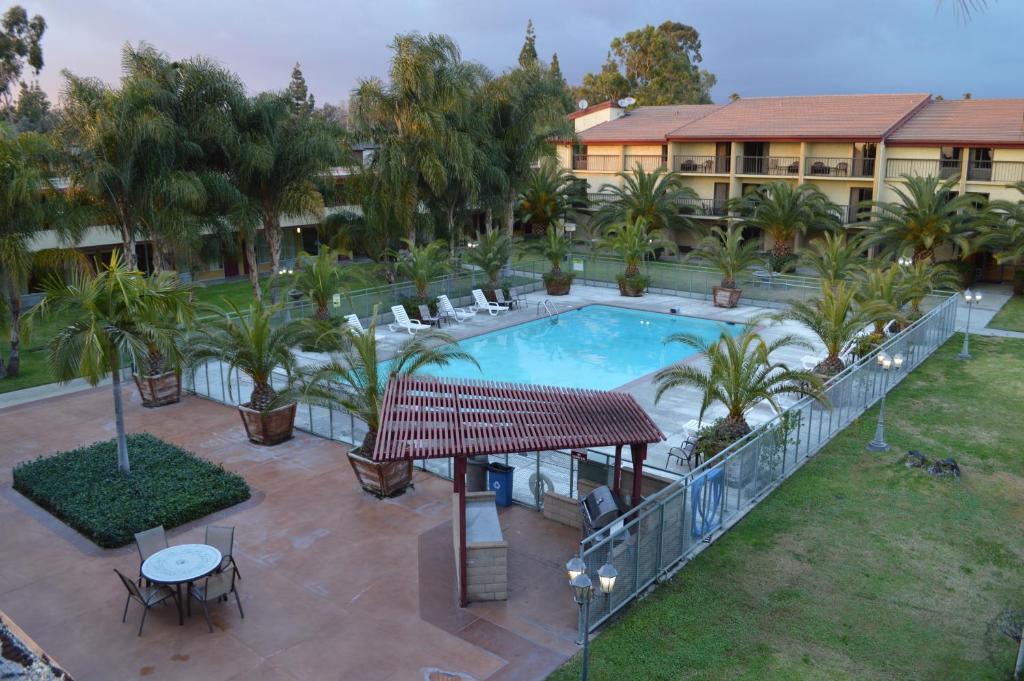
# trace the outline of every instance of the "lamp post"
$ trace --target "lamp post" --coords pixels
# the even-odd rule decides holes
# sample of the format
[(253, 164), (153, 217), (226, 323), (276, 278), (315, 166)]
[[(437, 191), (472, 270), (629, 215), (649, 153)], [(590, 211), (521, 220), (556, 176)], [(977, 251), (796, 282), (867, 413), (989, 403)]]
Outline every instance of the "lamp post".
[[(573, 593), (574, 600), (580, 609), (580, 619), (582, 626), (582, 642), (583, 646), (580, 681), (586, 681), (588, 677), (590, 604), (594, 595), (594, 588), (592, 580), (586, 573), (586, 563), (578, 556), (569, 560), (566, 567)], [(607, 598), (613, 591), (618, 574), (616, 568), (610, 564), (606, 563), (597, 571), (598, 585), (603, 595)]]
[(569, 242), (569, 251), (568, 258), (570, 270), (574, 271), (573, 251), (574, 249), (574, 234), (577, 229), (576, 223), (571, 221), (563, 222), (563, 231), (567, 237)]
[(969, 288), (963, 292), (963, 299), (967, 306), (968, 311), (962, 349), (957, 358), (961, 360), (966, 360), (971, 359), (969, 352), (969, 337), (971, 314), (973, 306), (980, 302), (982, 297), (980, 292), (972, 292)]
[(878, 364), (883, 373), (883, 390), (880, 403), (880, 407), (874, 439), (866, 446), (866, 450), (878, 452), (886, 451), (890, 448), (884, 437), (884, 424), (886, 395), (888, 386), (888, 376), (890, 371), (897, 371), (901, 369), (904, 359), (902, 355), (898, 354), (890, 357), (884, 353), (879, 353), (877, 357)]

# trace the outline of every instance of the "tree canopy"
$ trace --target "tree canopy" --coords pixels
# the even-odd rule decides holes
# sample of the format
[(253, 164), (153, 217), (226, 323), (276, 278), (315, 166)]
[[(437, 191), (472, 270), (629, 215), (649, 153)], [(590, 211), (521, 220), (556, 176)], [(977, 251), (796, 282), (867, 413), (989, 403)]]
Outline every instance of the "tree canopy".
[(13, 105), (14, 86), (20, 82), (25, 67), (28, 66), (37, 75), (43, 67), (42, 37), (47, 27), (43, 16), (37, 15), (30, 18), (23, 7), (16, 5), (9, 8), (0, 19), (0, 108), (7, 109)]

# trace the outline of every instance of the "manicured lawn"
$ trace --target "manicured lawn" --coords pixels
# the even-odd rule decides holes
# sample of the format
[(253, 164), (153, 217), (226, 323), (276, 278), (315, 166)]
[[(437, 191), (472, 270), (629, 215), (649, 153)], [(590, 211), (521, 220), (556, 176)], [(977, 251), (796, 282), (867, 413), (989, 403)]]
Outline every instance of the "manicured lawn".
[(115, 442), (106, 441), (16, 465), (13, 472), (14, 488), (102, 547), (112, 548), (131, 543), (135, 532), (161, 525), (169, 529), (249, 499), (249, 487), (241, 477), (149, 434), (136, 434), (128, 437), (131, 472), (125, 475), (118, 468)]
[(1020, 296), (1014, 296), (1000, 309), (988, 325), (988, 328), (998, 329), (1011, 331), (1024, 332), (1024, 297)]
[[(822, 679), (1008, 679), (1017, 647), (1007, 638), (986, 635), (988, 625), (1004, 607), (1024, 608), (1024, 432), (1019, 426), (1024, 404), (1024, 341), (977, 337), (972, 348), (975, 359), (965, 363), (955, 359), (961, 340), (956, 336), (897, 389), (888, 400), (887, 437), (894, 451), (881, 455), (865, 452), (878, 411), (868, 412), (735, 527), (649, 597), (630, 609), (592, 644), (591, 680), (645, 679), (758, 680)], [(965, 471), (960, 481), (938, 480), (900, 463), (900, 453), (913, 447), (933, 458), (954, 456)], [(556, 681), (579, 678), (578, 659), (550, 677)]]

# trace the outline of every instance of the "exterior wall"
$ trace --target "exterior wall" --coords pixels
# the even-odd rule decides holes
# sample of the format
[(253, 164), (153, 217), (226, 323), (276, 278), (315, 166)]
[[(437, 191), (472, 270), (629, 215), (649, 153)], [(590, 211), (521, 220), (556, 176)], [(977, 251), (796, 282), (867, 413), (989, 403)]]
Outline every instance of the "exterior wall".
[(585, 114), (574, 119), (574, 130), (578, 133), (602, 123), (617, 119), (624, 115), (624, 111), (617, 107), (614, 106)]
[(716, 142), (673, 142), (670, 149), (670, 154), (677, 155), (714, 156), (716, 152)]
[[(799, 142), (777, 142), (771, 141), (768, 146), (768, 155), (782, 157), (800, 157), (801, 146)], [(737, 148), (738, 145), (734, 143), (734, 148)]]
[(888, 146), (887, 156), (889, 160), (896, 159), (916, 159), (939, 160), (941, 151), (940, 147), (925, 147), (903, 146)]
[(853, 158), (853, 147), (851, 142), (808, 142), (805, 146), (806, 156), (812, 157)]
[(547, 519), (571, 527), (582, 529), (582, 519), (578, 501), (570, 497), (552, 492), (547, 490), (544, 495), (543, 516)]
[(720, 175), (712, 175), (708, 176), (700, 175), (681, 175), (683, 184), (695, 190), (700, 198), (705, 199), (714, 199), (714, 185), (717, 183), (728, 183), (728, 176)]

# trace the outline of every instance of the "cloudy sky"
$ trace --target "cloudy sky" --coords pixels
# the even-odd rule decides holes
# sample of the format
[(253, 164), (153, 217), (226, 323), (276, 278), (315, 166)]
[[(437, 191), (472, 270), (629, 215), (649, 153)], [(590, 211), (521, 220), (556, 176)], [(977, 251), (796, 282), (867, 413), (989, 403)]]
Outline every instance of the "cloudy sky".
[(986, 8), (965, 21), (954, 12), (951, 0), (680, 0), (406, 0), (287, 0), (20, 0), (30, 13), (41, 13), (49, 25), (44, 41), (45, 67), (40, 81), (51, 95), (59, 92), (61, 68), (115, 82), (119, 74), (119, 49), (126, 42), (148, 41), (174, 57), (202, 54), (214, 58), (239, 73), (252, 90), (284, 88), (294, 62), (300, 62), (318, 102), (344, 100), (360, 78), (387, 73), (388, 45), (395, 32), (444, 32), (455, 38), (466, 57), (499, 71), (515, 62), (528, 18), (536, 25), (538, 50), (545, 60), (555, 51), (571, 84), (600, 67), (612, 38), (645, 24), (673, 20), (696, 26), (703, 40), (704, 67), (718, 75), (714, 101), (725, 101), (733, 91), (745, 96), (897, 91), (930, 92), (952, 98), (969, 91), (976, 97), (1024, 97), (1020, 52), (1024, 37), (1024, 0), (988, 0)]

